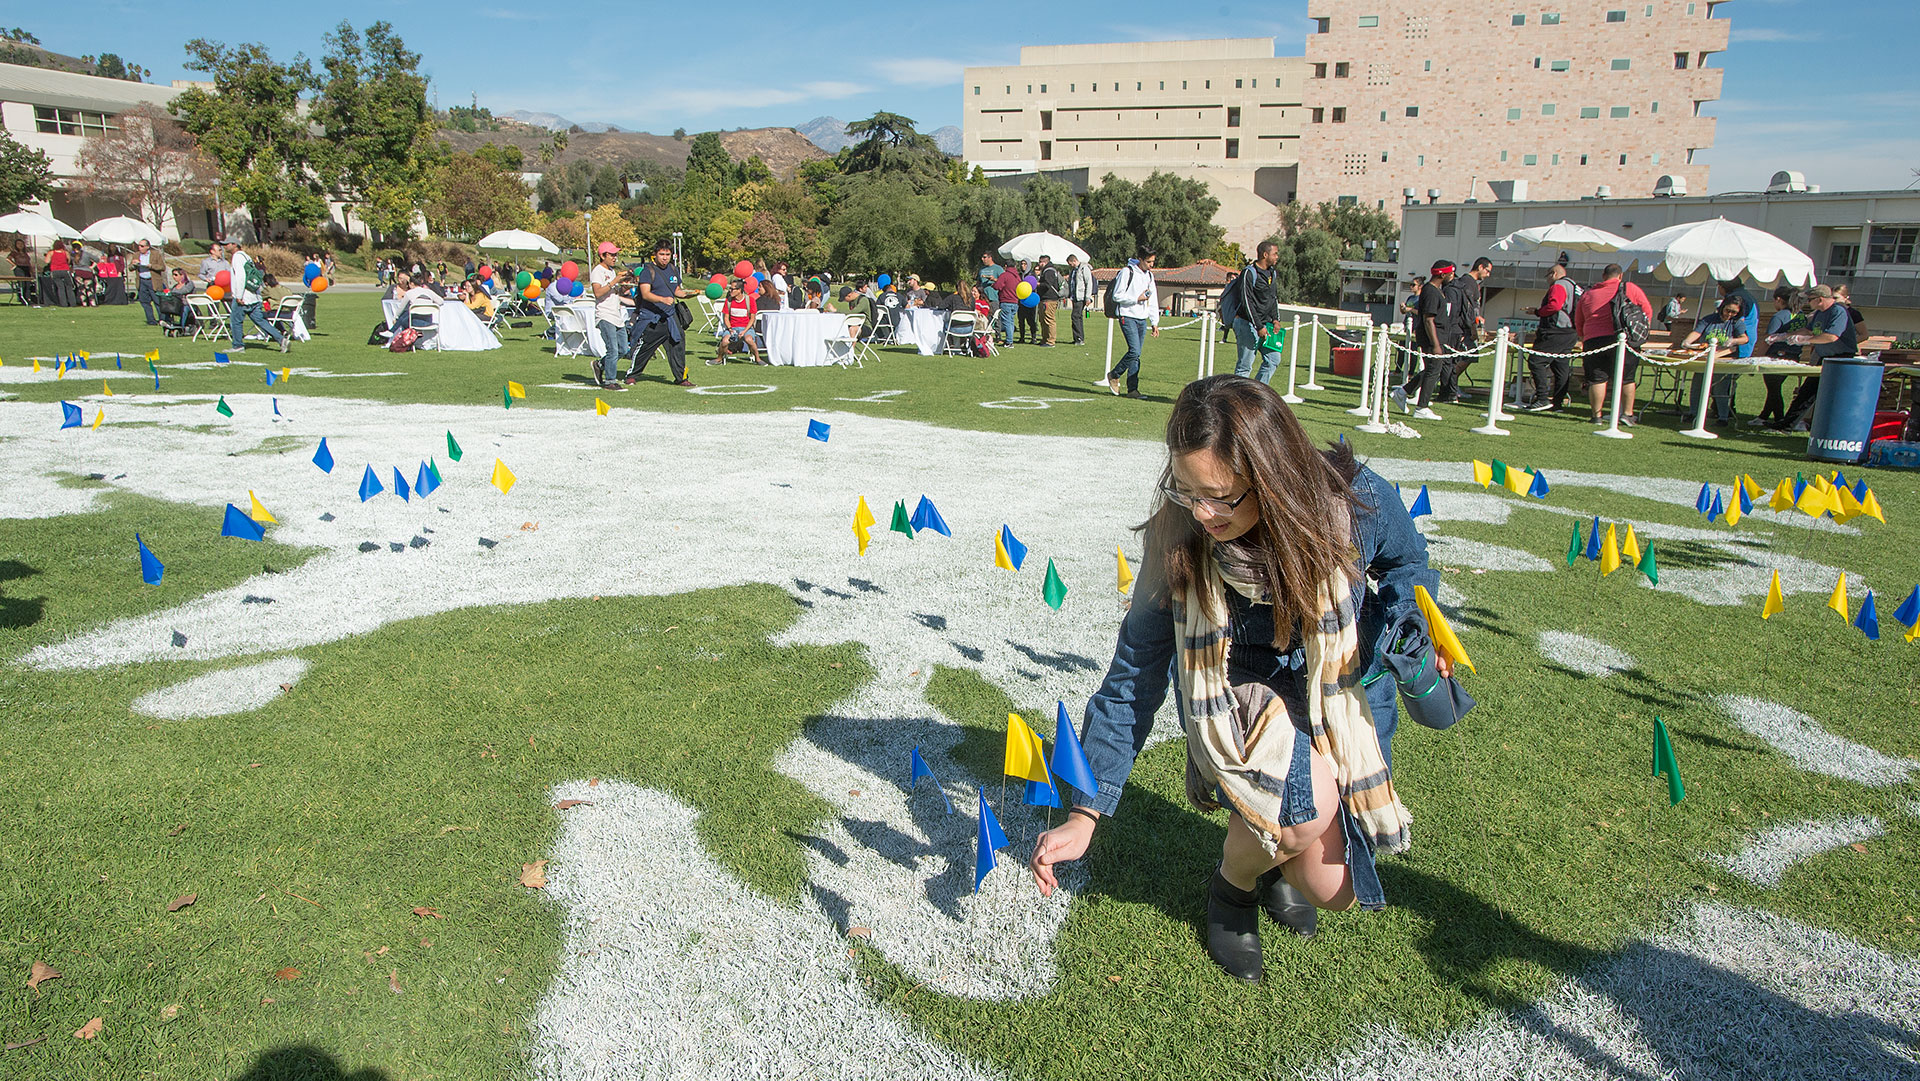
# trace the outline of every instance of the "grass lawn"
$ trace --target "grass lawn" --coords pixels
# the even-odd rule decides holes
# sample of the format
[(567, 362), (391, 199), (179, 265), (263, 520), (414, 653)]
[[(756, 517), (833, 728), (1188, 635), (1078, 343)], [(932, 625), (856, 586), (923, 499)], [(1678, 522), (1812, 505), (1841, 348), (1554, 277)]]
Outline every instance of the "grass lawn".
[[(261, 710), (189, 720), (156, 720), (128, 709), (139, 696), (242, 661), (158, 662), (52, 673), (14, 663), (26, 650), (310, 559), (304, 549), (219, 543), (217, 510), (112, 491), (90, 513), (0, 520), (0, 819), (16, 825), (0, 856), (0, 971), (14, 973), (0, 1016), (0, 1051), (1, 1077), (496, 1077), (524, 1075), (526, 1022), (555, 969), (560, 913), (516, 881), (523, 865), (545, 857), (560, 823), (546, 790), (560, 780), (609, 776), (664, 790), (698, 808), (706, 845), (721, 864), (780, 904), (801, 895), (804, 835), (829, 807), (771, 765), (785, 746), (883, 664), (857, 647), (771, 646), (800, 613), (793, 596), (771, 585), (456, 610), (298, 651), (311, 671)], [(1394, 745), (1396, 779), (1415, 815), (1413, 854), (1382, 863), (1388, 910), (1328, 916), (1311, 944), (1268, 935), (1266, 983), (1231, 987), (1202, 953), (1203, 892), (1223, 824), (1185, 806), (1178, 743), (1151, 747), (1089, 858), (1089, 881), (1058, 940), (1059, 983), (1041, 998), (980, 1002), (928, 992), (871, 947), (856, 946), (865, 991), (947, 1045), (1016, 1077), (1241, 1077), (1305, 1066), (1345, 1046), (1363, 1022), (1434, 1034), (1492, 1009), (1514, 1009), (1665, 921), (1674, 902), (1712, 898), (1784, 914), (1887, 950), (1920, 953), (1920, 819), (1914, 782), (1876, 788), (1807, 771), (1730, 722), (1719, 696), (1752, 695), (1808, 713), (1829, 731), (1894, 756), (1920, 757), (1920, 648), (1902, 641), (1891, 611), (1920, 579), (1920, 473), (1866, 473), (1889, 517), (1852, 533), (1812, 532), (1757, 518), (1731, 530), (1748, 555), (1694, 538), (1658, 542), (1660, 568), (1766, 575), (1758, 561), (1779, 550), (1843, 568), (1877, 589), (1883, 639), (1873, 644), (1805, 592), (1765, 623), (1757, 602), (1717, 606), (1560, 561), (1575, 516), (1530, 506), (1499, 522), (1429, 523), (1466, 553), (1511, 549), (1555, 562), (1551, 573), (1472, 569), (1469, 557), (1435, 561), (1468, 600), (1457, 618), (1479, 670), (1467, 683), (1483, 706), (1452, 732), (1404, 727)], [(321, 334), (286, 357), (251, 350), (225, 369), (169, 367), (212, 359), (213, 345), (158, 340), (137, 309), (0, 309), (0, 410), (54, 426), (62, 398), (108, 414), (155, 391), (131, 377), (101, 396), (101, 353), (159, 350), (164, 398), (261, 390), (260, 361), (362, 379), (296, 375), (283, 394), (496, 407), (506, 379), (527, 385), (525, 408), (593, 414), (596, 392), (617, 408), (708, 414), (804, 409), (992, 432), (1155, 440), (1196, 359), (1192, 328), (1148, 343), (1140, 402), (1095, 389), (1100, 349), (1017, 347), (986, 361), (886, 351), (863, 369), (707, 368), (697, 348), (690, 376), (704, 387), (773, 387), (768, 393), (694, 394), (666, 385), (662, 357), (634, 389), (612, 395), (581, 388), (586, 366), (522, 331), (488, 354), (392, 354), (362, 344), (379, 310), (373, 293), (321, 297)], [(1298, 411), (1316, 436), (1347, 435), (1364, 457), (1452, 462), (1494, 457), (1540, 470), (1728, 483), (1743, 471), (1768, 484), (1804, 469), (1804, 437), (1737, 432), (1707, 443), (1674, 434), (1691, 422), (1651, 413), (1630, 442), (1596, 439), (1578, 416), (1519, 417), (1507, 439), (1476, 436), (1462, 406), (1413, 441), (1354, 433), (1355, 380), (1325, 376)], [(1884, 837), (1799, 863), (1777, 891), (1752, 886), (1712, 862), (1772, 824), (1844, 815), (1878, 817)], [(969, 733), (955, 757), (980, 778), (996, 774), (1007, 711), (1050, 719), (1053, 703), (1022, 701), (959, 665), (937, 673), (926, 697)], [(1567, 484), (1546, 503), (1604, 520), (1727, 530), (1631, 488)], [(1542, 654), (1536, 636), (1548, 630), (1585, 634), (1631, 654), (1634, 670), (1598, 680)], [(1647, 768), (1652, 716), (1669, 725), (1690, 794), (1678, 808), (1655, 802)], [(169, 555), (164, 585), (130, 589), (127, 536), (136, 530)], [(92, 371), (18, 377), (29, 356), (93, 352)], [(1089, 491), (1150, 484), (1145, 476), (1081, 478)], [(20, 985), (37, 961), (63, 973), (33, 991)], [(98, 1015), (107, 1027), (91, 1042), (68, 1035)], [(954, 470), (930, 427), (931, 470)], [(1759, 384), (1739, 388), (1750, 415)]]

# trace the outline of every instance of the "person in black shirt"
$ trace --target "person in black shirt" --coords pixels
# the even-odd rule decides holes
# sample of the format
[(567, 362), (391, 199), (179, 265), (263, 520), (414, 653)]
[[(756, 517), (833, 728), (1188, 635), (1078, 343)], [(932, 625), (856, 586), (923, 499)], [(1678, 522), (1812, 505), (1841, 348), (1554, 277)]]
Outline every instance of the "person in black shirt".
[(664, 346), (667, 354), (674, 385), (687, 388), (696, 386), (686, 376), (685, 337), (674, 310), (676, 300), (692, 297), (692, 293), (682, 287), (679, 269), (672, 264), (673, 248), (671, 241), (662, 240), (656, 246), (653, 262), (638, 272), (638, 290), (632, 327), (639, 332), (634, 350), (634, 364), (624, 380), (630, 385), (636, 382), (657, 349)]
[(1453, 277), (1445, 287), (1453, 318), (1452, 329), (1452, 343), (1454, 351), (1467, 354), (1453, 359), (1442, 366), (1435, 395), (1443, 402), (1463, 402), (1458, 387), (1458, 377), (1477, 357), (1477, 349), (1483, 324), (1481, 309), (1483, 301), (1482, 283), (1491, 273), (1491, 259), (1480, 257), (1475, 262), (1467, 274)]
[[(1421, 369), (1403, 385), (1392, 388), (1391, 397), (1403, 409), (1422, 419), (1439, 420), (1440, 416), (1429, 407), (1443, 368), (1451, 364), (1453, 318), (1445, 286), (1454, 276), (1455, 268), (1451, 261), (1441, 259), (1433, 264), (1429, 279), (1421, 291), (1415, 314), (1414, 348), (1420, 353)], [(1417, 410), (1409, 406), (1408, 394), (1418, 386)]]

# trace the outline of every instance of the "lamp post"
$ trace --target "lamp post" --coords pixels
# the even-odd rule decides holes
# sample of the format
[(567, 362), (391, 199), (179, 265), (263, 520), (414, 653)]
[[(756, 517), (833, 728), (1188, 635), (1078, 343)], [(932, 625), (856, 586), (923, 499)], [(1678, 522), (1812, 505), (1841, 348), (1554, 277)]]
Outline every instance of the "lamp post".
[(683, 262), (682, 245), (683, 232), (675, 231), (671, 235), (673, 246), (674, 265), (683, 275), (687, 272)]
[(592, 261), (593, 257), (593, 245), (591, 239), (591, 224), (593, 199), (590, 195), (583, 199), (583, 216), (585, 227), (587, 257)]

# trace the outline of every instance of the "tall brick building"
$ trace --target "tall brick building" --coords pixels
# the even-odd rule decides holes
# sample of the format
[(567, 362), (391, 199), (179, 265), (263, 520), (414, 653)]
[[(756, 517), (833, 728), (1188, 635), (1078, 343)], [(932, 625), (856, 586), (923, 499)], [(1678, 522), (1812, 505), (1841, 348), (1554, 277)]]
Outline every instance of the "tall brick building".
[(1707, 169), (1691, 159), (1712, 142), (1714, 120), (1699, 115), (1702, 104), (1718, 98), (1722, 72), (1705, 65), (1729, 43), (1729, 22), (1715, 15), (1719, 0), (1531, 0), (1500, 7), (1455, 0), (1309, 0), (1308, 13), (1317, 26), (1300, 57), (1277, 56), (1270, 38), (1025, 47), (1019, 65), (967, 69), (962, 87), (966, 160), (1007, 184), (1039, 171), (1059, 176), (1083, 190), (1109, 173), (1136, 180), (1159, 168), (1203, 180), (1222, 205), (1215, 219), (1233, 240), (1253, 240), (1272, 231), (1276, 207), (1291, 201), (1343, 201), (1395, 210), (1410, 187), (1419, 199), (1555, 199), (1592, 195), (1603, 185), (1619, 196), (1651, 195), (1664, 177), (1697, 194), (1706, 190)]

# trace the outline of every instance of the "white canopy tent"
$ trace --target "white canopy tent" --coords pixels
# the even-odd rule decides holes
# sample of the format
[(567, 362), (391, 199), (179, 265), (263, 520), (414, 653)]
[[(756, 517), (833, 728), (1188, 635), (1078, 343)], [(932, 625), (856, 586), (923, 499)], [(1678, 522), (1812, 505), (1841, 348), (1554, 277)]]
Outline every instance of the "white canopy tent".
[(1517, 248), (1554, 248), (1566, 251), (1597, 252), (1612, 252), (1632, 244), (1628, 239), (1591, 226), (1563, 221), (1554, 224), (1521, 229), (1507, 235), (1494, 244), (1489, 250), (1508, 251)]
[(27, 237), (51, 240), (69, 240), (82, 238), (80, 232), (50, 217), (32, 211), (20, 211), (0, 217), (0, 234), (17, 233)]
[(134, 218), (123, 216), (115, 216), (102, 219), (91, 224), (79, 233), (81, 239), (109, 245), (131, 246), (144, 239), (152, 245), (159, 246), (165, 243), (164, 235), (147, 223)]
[(1795, 287), (1815, 283), (1814, 262), (1808, 255), (1773, 234), (1721, 218), (1680, 224), (1651, 233), (1619, 248), (1617, 261), (1628, 268), (1636, 264), (1657, 279), (1702, 284), (1709, 281), (1730, 280), (1745, 274), (1759, 283), (1770, 285), (1782, 280)]
[(477, 247), (490, 250), (529, 252), (539, 252), (558, 255), (560, 250), (554, 243), (539, 235), (525, 230), (509, 229), (487, 234), (478, 241)]
[(1090, 265), (1090, 257), (1084, 249), (1064, 238), (1049, 232), (1035, 232), (1016, 236), (1004, 244), (999, 250), (1000, 255), (1011, 260), (1037, 261), (1040, 256), (1046, 255), (1056, 264), (1064, 264), (1068, 256), (1077, 256), (1083, 265)]

